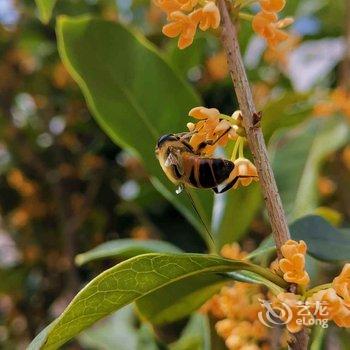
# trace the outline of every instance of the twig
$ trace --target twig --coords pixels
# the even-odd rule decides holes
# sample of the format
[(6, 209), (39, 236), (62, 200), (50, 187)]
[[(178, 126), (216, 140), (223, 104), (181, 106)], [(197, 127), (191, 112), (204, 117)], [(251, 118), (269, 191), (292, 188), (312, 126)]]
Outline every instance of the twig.
[[(252, 94), (243, 62), (238, 41), (236, 29), (231, 20), (225, 0), (218, 0), (218, 3), (221, 16), (221, 39), (227, 55), (229, 69), (237, 98), (243, 117), (243, 121), (246, 129), (247, 139), (254, 158), (258, 173), (272, 229), (273, 236), (276, 243), (278, 257), (281, 257), (280, 247), (290, 238), (290, 234), (285, 215), (270, 162), (269, 162), (267, 150), (260, 124), (261, 115), (256, 110), (253, 100)], [(298, 350), (307, 349), (308, 339), (307, 331), (303, 330), (295, 335), (295, 340), (291, 347)]]
[(232, 23), (224, 0), (219, 0), (219, 4), (222, 20), (222, 42), (227, 54), (229, 69), (240, 108), (242, 112), (248, 140), (250, 148), (253, 154), (269, 216), (274, 237), (279, 255), (281, 246), (290, 238), (289, 230), (273, 173), (269, 160), (264, 138), (259, 123), (259, 115), (255, 108), (251, 91), (242, 59), (237, 37), (236, 29)]

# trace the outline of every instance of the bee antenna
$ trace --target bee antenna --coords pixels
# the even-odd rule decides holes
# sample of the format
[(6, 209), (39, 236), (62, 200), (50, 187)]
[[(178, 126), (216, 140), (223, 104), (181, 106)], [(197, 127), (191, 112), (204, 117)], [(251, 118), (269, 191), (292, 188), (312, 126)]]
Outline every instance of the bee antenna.
[(184, 187), (184, 189), (187, 195), (194, 210), (199, 218), (207, 233), (212, 243), (214, 248), (216, 247), (215, 242), (211, 233), (203, 219), (198, 210), (196, 206), (192, 196), (190, 192), (188, 191), (186, 187)]

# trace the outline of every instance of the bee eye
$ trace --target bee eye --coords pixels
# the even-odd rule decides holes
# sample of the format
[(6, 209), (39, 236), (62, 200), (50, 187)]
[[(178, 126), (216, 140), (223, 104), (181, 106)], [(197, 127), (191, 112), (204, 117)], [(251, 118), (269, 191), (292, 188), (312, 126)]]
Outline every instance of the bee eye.
[(168, 134), (161, 136), (158, 141), (157, 144), (158, 149), (160, 147), (161, 147), (162, 144), (167, 141), (175, 141), (177, 140), (175, 136), (173, 135), (175, 134)]

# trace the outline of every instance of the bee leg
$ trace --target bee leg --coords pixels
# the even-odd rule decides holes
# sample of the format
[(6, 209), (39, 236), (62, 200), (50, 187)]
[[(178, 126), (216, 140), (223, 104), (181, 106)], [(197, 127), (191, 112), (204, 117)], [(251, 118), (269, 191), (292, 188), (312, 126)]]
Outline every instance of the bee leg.
[(241, 175), (243, 176), (237, 176), (221, 190), (219, 191), (217, 187), (213, 188), (213, 190), (216, 194), (220, 194), (225, 192), (232, 188), (240, 178), (248, 178), (252, 176), (247, 176)]
[(217, 194), (221, 194), (227, 191), (233, 187), (236, 183), (240, 177), (241, 176), (238, 176), (236, 177), (222, 189), (220, 190), (219, 191), (217, 187), (213, 188), (213, 191)]
[(219, 140), (229, 132), (231, 128), (229, 128), (223, 132), (216, 140), (209, 140), (201, 142), (197, 147), (196, 152), (198, 154), (200, 154), (206, 146), (212, 146), (216, 144)]

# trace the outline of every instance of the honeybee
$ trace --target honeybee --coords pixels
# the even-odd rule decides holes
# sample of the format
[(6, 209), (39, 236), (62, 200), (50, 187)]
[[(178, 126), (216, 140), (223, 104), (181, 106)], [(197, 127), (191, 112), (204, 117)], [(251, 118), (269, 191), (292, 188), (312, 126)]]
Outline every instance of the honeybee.
[[(177, 193), (181, 192), (184, 185), (196, 188), (212, 189), (216, 193), (223, 193), (233, 187), (240, 177), (246, 176), (234, 176), (233, 171), (235, 167), (234, 163), (229, 160), (220, 158), (208, 157), (202, 155), (203, 151), (206, 146), (215, 144), (223, 135), (215, 141), (210, 140), (203, 142), (194, 150), (189, 141), (193, 133), (182, 133), (178, 134), (167, 134), (160, 137), (157, 143), (156, 150), (156, 155), (164, 172), (172, 183), (180, 186)], [(219, 185), (221, 188), (219, 191)]]

